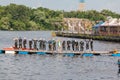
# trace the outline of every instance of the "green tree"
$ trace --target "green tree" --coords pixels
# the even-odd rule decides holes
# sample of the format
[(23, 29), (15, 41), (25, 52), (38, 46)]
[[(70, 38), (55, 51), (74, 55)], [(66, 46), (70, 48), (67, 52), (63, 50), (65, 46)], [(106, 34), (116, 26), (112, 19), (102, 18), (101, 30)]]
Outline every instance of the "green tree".
[(34, 11), (33, 15), (34, 21), (40, 23), (41, 20), (45, 20), (45, 13), (39, 10), (35, 11)]
[(104, 10), (101, 11), (101, 15), (102, 14), (107, 17), (110, 16), (114, 18), (120, 18), (120, 14), (118, 14), (109, 10), (104, 9)]
[(35, 24), (37, 23), (33, 21), (29, 21), (29, 26), (28, 30), (40, 30), (40, 26), (37, 24)]
[(7, 14), (11, 14), (12, 15), (12, 19), (17, 20), (24, 21), (22, 22), (27, 21), (30, 19), (31, 13), (31, 9), (23, 5), (9, 4), (11, 5), (6, 6), (5, 8), (5, 12), (3, 13)]
[(13, 21), (12, 26), (13, 30), (18, 30), (18, 31), (22, 30), (26, 30), (26, 27), (24, 26), (26, 26), (23, 22), (19, 21)]
[(0, 20), (0, 29), (3, 30), (9, 30), (10, 28), (10, 19), (7, 17), (2, 17)]

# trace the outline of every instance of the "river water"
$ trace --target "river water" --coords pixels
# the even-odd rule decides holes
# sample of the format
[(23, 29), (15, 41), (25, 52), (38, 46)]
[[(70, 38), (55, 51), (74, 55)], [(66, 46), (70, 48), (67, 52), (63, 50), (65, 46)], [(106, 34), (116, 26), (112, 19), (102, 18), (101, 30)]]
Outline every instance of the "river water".
[[(61, 55), (39, 55), (35, 54), (29, 55), (16, 55), (4, 54), (0, 54), (0, 80), (120, 80), (120, 78), (118, 74), (118, 68), (117, 61), (120, 57), (104, 56), (82, 57), (80, 56), (74, 57), (64, 57)], [(26, 37), (27, 39), (31, 39), (38, 38), (36, 39), (42, 38), (47, 39), (45, 40), (52, 39), (50, 31), (0, 31), (0, 48), (9, 47), (13, 45), (14, 43), (13, 38), (16, 37)], [(120, 50), (120, 43), (111, 42), (99, 41), (94, 41), (94, 50), (103, 50), (101, 51), (107, 50), (111, 50), (116, 49)], [(70, 38), (55, 37), (55, 39), (65, 40), (69, 40)], [(78, 41), (83, 39), (75, 39), (78, 40)], [(71, 38), (74, 39), (76, 38)]]

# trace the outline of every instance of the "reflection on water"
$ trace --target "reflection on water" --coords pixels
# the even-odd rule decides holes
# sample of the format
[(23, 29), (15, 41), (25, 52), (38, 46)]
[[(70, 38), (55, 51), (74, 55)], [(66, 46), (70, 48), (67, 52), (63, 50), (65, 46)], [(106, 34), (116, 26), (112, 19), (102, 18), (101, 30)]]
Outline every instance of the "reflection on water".
[[(35, 54), (31, 55), (14, 55), (4, 54), (0, 54), (0, 80), (119, 80), (119, 78), (117, 74), (118, 70), (117, 59), (118, 61), (119, 57), (103, 56), (84, 57), (79, 56), (75, 57), (64, 57), (61, 55), (43, 55), (45, 56)], [(7, 31), (1, 31), (0, 34), (0, 48), (7, 47), (11, 47), (9, 46), (13, 45), (13, 38), (16, 37), (20, 37), (18, 36), (29, 38), (27, 39), (36, 38), (38, 39), (42, 37), (47, 39), (51, 39), (52, 38), (49, 31), (20, 31), (16, 32), (16, 31), (11, 32)], [(97, 50), (110, 50), (116, 48), (120, 50), (120, 43), (107, 42), (103, 41), (94, 41), (94, 49)], [(64, 40), (71, 39), (69, 38), (60, 38), (58, 39)], [(75, 39), (78, 40), (82, 40), (80, 39)], [(58, 38), (57, 36), (56, 38)], [(72, 39), (74, 39), (73, 37)]]

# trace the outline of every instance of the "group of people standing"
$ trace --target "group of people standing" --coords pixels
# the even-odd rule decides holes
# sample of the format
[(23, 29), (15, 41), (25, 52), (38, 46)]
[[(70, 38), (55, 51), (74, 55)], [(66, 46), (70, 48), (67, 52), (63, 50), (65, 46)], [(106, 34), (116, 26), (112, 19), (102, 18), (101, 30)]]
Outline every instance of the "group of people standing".
[(73, 40), (57, 40), (53, 39), (49, 40), (41, 39), (37, 40), (39, 39), (30, 39), (28, 40), (25, 38), (22, 39), (20, 36), (19, 38), (15, 38), (14, 41), (15, 41), (14, 46), (14, 48), (19, 49), (23, 48), (24, 49), (28, 48), (26, 47), (28, 46), (30, 50), (47, 50), (47, 49), (51, 51), (54, 51), (60, 48), (62, 49), (60, 50), (67, 51), (65, 50), (69, 51), (70, 50), (75, 51), (79, 51), (90, 50), (90, 48), (92, 52), (93, 50), (93, 40), (91, 39), (86, 39), (83, 41), (84, 40), (79, 41)]
[[(30, 39), (28, 40), (25, 38), (22, 39), (20, 36), (19, 38), (15, 38), (14, 41), (15, 41), (14, 46), (14, 48), (19, 49), (26, 49), (27, 48), (27, 44), (28, 42), (28, 46), (30, 50), (34, 50), (32, 49), (36, 50), (41, 49), (42, 50), (46, 50), (46, 40), (39, 39), (41, 40), (34, 39)], [(38, 46), (38, 42), (39, 44), (39, 49)]]
[(73, 40), (63, 41), (62, 46), (63, 50), (71, 50), (72, 48), (72, 51), (79, 51), (90, 50), (90, 48), (92, 52), (93, 50), (93, 40), (91, 39), (86, 39), (83, 41), (84, 40), (79, 41)]

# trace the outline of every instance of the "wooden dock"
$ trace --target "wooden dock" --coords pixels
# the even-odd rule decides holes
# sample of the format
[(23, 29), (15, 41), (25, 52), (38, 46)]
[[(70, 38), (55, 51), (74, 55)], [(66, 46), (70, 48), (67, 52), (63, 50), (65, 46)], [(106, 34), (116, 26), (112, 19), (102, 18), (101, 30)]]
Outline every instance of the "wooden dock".
[(109, 51), (53, 51), (39, 50), (22, 50), (18, 49), (10, 50), (6, 50), (2, 49), (4, 50), (0, 50), (0, 53), (11, 54), (38, 54), (42, 55), (49, 54), (53, 55), (54, 54), (61, 54), (67, 56), (65, 55), (70, 56), (78, 55), (87, 56), (91, 56), (96, 55), (94, 56), (107, 55), (111, 56), (109, 55), (114, 56), (120, 56), (120, 52), (118, 51), (117, 53), (113, 53)]

